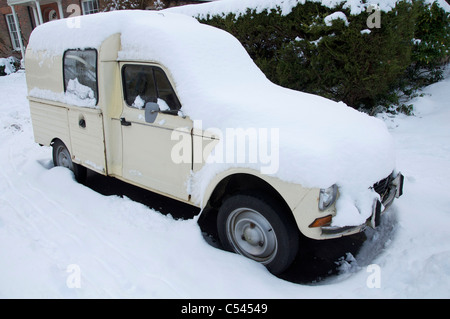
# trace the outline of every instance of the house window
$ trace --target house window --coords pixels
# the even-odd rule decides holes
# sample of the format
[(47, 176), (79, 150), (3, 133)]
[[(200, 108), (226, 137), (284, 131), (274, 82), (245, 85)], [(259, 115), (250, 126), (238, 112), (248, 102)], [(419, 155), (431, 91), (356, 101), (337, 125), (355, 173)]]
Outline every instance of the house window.
[(82, 2), (83, 14), (86, 15), (95, 13), (99, 12), (99, 9), (98, 0), (87, 0)]
[(13, 14), (7, 14), (6, 17), (8, 27), (11, 40), (12, 44), (14, 50), (20, 50), (20, 47), (19, 34), (15, 23)]

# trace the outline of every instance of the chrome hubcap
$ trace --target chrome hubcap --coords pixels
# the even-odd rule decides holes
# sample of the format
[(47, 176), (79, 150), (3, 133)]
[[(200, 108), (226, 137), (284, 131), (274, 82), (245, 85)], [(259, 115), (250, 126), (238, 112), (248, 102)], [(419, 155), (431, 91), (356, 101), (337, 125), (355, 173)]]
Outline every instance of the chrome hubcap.
[(240, 208), (235, 210), (228, 216), (227, 223), (227, 236), (235, 251), (252, 259), (265, 264), (270, 262), (275, 256), (278, 248), (276, 235), (271, 225), (263, 215), (253, 209), (247, 208)]
[(57, 158), (58, 160), (58, 166), (66, 167), (67, 168), (71, 170), (73, 169), (73, 166), (71, 158), (69, 153), (66, 148), (60, 147), (58, 149), (57, 155), (58, 154)]

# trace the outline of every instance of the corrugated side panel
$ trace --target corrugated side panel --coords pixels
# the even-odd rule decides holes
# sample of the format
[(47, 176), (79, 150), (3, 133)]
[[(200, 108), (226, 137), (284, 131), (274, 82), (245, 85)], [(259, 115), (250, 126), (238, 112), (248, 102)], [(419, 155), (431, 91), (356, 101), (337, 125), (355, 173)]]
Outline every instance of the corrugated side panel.
[(48, 146), (54, 138), (58, 138), (62, 140), (70, 150), (71, 149), (69, 129), (68, 121), (67, 108), (57, 106), (34, 101), (30, 101), (30, 110), (34, 135), (35, 141), (40, 144)]

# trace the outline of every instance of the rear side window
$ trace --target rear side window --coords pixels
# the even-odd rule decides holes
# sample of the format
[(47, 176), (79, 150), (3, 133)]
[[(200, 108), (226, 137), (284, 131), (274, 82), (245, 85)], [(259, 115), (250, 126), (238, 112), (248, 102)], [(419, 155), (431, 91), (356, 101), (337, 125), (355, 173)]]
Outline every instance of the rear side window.
[(67, 50), (64, 55), (63, 61), (64, 83), (64, 90), (67, 96), (77, 100), (77, 105), (84, 104), (87, 106), (92, 105), (96, 105), (98, 101), (97, 70), (97, 51), (94, 49), (86, 49), (84, 50)]
[(179, 110), (181, 105), (166, 75), (162, 69), (156, 66), (140, 65), (129, 65), (125, 65), (122, 69), (122, 75), (124, 95), (125, 101), (129, 107), (144, 108), (147, 102), (155, 102), (159, 104), (161, 110)]

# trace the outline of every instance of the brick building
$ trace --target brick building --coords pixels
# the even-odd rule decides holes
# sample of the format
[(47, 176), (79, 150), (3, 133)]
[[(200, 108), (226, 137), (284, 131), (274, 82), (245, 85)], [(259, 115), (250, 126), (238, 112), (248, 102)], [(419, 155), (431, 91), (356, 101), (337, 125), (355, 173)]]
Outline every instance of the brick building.
[[(26, 46), (31, 33), (34, 28), (39, 25), (55, 19), (65, 18), (79, 14), (83, 15), (96, 13), (111, 7), (112, 0), (0, 0), (0, 58), (5, 57), (14, 56), (19, 58), (23, 57)], [(113, 1), (116, 4), (121, 2), (121, 8), (158, 9), (189, 4), (209, 2), (210, 0), (185, 1), (173, 0), (127, 0), (117, 1)]]

